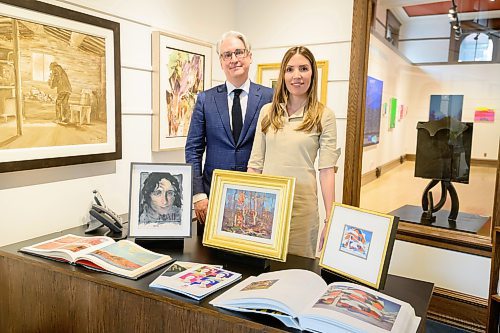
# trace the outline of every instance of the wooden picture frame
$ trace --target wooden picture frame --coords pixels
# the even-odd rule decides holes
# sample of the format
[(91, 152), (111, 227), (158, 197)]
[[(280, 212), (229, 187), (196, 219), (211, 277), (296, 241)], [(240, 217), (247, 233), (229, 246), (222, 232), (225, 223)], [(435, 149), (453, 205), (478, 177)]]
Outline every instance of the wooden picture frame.
[(338, 203), (334, 203), (325, 238), (325, 243), (320, 258), (320, 266), (336, 274), (376, 289), (383, 289), (387, 275), (398, 223), (397, 217)]
[(202, 91), (208, 89), (211, 85), (212, 44), (186, 37), (168, 33), (156, 31), (152, 36), (153, 74), (153, 114), (152, 151), (165, 151), (184, 148), (191, 118), (198, 94)]
[(169, 238), (182, 238), (191, 237), (192, 231), (192, 166), (188, 164), (160, 163), (142, 163), (132, 162), (130, 174), (129, 221), (129, 237), (158, 239)]
[[(257, 70), (256, 83), (275, 89), (277, 80), (278, 80), (281, 63), (269, 63), (265, 64), (257, 64)], [(318, 98), (321, 103), (326, 106), (327, 104), (327, 96), (328, 76), (328, 72), (329, 64), (327, 60), (319, 60), (321, 61), (316, 61), (317, 65), (318, 75)]]
[(121, 140), (121, 76), (120, 53), (120, 25), (115, 22), (37, 1), (21, 0), (0, 0), (0, 15), (8, 22), (0, 30), (0, 137), (0, 172), (7, 172), (120, 159), (122, 155)]
[(203, 240), (204, 245), (251, 256), (285, 262), (287, 254), (291, 213), (296, 178), (265, 175), (215, 169), (213, 175), (209, 204)]

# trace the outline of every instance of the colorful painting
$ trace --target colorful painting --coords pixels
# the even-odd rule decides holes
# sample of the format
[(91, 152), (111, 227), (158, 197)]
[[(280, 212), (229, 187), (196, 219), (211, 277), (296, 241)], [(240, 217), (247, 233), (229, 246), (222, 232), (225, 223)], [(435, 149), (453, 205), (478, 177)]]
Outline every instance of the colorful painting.
[(221, 282), (230, 278), (235, 274), (216, 267), (206, 265), (178, 277), (183, 283), (180, 287), (188, 288), (192, 286), (196, 286), (202, 288), (210, 288)]
[(160, 258), (162, 256), (148, 252), (144, 252), (126, 242), (117, 242), (89, 254), (117, 267), (131, 271), (144, 266)]
[(40, 5), (35, 1), (24, 1), (15, 6), (4, 4), (0, 12), (0, 18), (3, 23), (0, 27), (0, 173), (29, 169), (117, 159), (121, 158), (120, 85), (120, 66), (119, 47), (115, 50), (115, 40), (119, 40), (119, 24), (46, 4)]
[(390, 114), (389, 121), (389, 128), (395, 128), (397, 111), (397, 99), (395, 98), (391, 98), (390, 102), (391, 104)]
[(160, 32), (153, 32), (152, 41), (153, 69), (153, 127), (152, 136), (153, 151), (160, 151), (184, 148), (191, 120), (192, 113), (195, 106), (198, 94), (211, 86), (211, 64), (212, 44), (177, 35)]
[(360, 289), (347, 286), (329, 286), (328, 289), (313, 307), (325, 309), (338, 312), (376, 326), (388, 331), (391, 331), (394, 324), (399, 313), (401, 306), (385, 298), (379, 297)]
[(495, 118), (495, 110), (488, 108), (485, 107), (481, 108), (476, 108), (474, 116), (474, 122), (494, 122)]
[(204, 55), (192, 53), (167, 47), (165, 53), (168, 60), (167, 69), (169, 85), (165, 92), (167, 120), (167, 137), (187, 136), (191, 119), (191, 115), (195, 105), (198, 93), (204, 90), (204, 82), (203, 78), (204, 68)]
[(222, 231), (260, 238), (271, 239), (274, 218), (276, 206), (276, 194), (228, 188), (226, 192), (224, 210), (222, 220)]
[(267, 280), (257, 281), (253, 282), (241, 289), (241, 291), (260, 290), (264, 289), (268, 289), (279, 280), (275, 279), (273, 280)]
[(431, 95), (430, 104), (429, 121), (438, 120), (442, 119), (446, 117), (450, 117), (455, 119), (461, 122), (462, 116), (463, 103), (464, 95)]
[(351, 226), (346, 224), (344, 227), (344, 231), (341, 240), (340, 251), (351, 254), (358, 257), (365, 259), (367, 258), (372, 237), (373, 232), (356, 227)]
[(383, 81), (368, 76), (367, 80), (366, 101), (365, 121), (363, 146), (367, 146), (374, 145), (379, 143), (380, 135), (380, 127), (381, 111), (382, 99)]
[(62, 237), (55, 240), (38, 245), (34, 248), (45, 250), (62, 249), (69, 250), (73, 252), (77, 252), (92, 246), (98, 245), (107, 241), (107, 239), (103, 237), (101, 238), (89, 238), (75, 237), (67, 235)]

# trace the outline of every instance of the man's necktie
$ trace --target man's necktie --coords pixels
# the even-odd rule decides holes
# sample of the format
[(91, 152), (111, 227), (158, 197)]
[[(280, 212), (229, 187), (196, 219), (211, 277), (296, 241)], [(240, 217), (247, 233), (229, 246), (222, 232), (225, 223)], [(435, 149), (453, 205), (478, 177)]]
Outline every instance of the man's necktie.
[(242, 129), (243, 124), (242, 115), (242, 111), (240, 101), (240, 95), (242, 91), (242, 89), (236, 89), (232, 91), (234, 93), (232, 109), (231, 113), (232, 117), (232, 128), (233, 136), (235, 143), (237, 143)]

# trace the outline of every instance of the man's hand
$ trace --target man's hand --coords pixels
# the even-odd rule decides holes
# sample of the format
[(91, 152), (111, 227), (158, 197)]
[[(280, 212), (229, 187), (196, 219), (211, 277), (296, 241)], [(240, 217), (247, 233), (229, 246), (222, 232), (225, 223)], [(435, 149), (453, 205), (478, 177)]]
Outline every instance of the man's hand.
[(199, 223), (203, 224), (205, 223), (208, 205), (208, 199), (203, 199), (194, 203), (194, 207), (196, 216), (199, 222)]

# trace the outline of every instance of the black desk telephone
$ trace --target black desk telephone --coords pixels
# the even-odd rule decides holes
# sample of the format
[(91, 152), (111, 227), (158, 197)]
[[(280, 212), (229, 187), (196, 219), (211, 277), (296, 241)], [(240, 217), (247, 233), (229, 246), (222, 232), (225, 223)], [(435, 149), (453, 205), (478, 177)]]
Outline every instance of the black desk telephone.
[(94, 202), (95, 202), (89, 212), (91, 217), (91, 221), (89, 222), (87, 230), (85, 230), (85, 233), (89, 233), (103, 226), (104, 225), (110, 229), (110, 234), (117, 233), (121, 233), (123, 227), (121, 218), (115, 213), (106, 206), (102, 197), (98, 191), (94, 189)]

